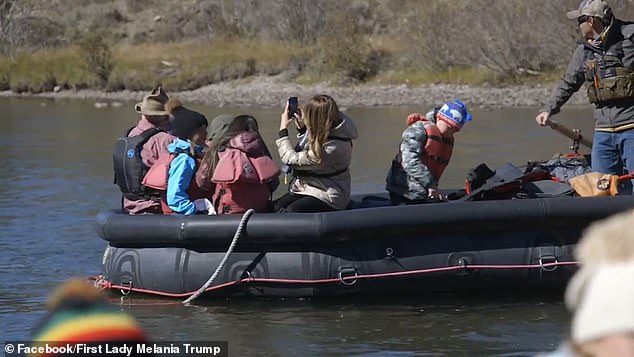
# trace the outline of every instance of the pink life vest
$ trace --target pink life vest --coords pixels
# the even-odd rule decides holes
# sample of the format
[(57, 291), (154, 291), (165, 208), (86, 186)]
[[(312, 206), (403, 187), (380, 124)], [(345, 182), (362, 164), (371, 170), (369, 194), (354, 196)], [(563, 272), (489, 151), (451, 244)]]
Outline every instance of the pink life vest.
[(280, 168), (266, 153), (265, 147), (257, 133), (251, 132), (243, 132), (231, 139), (226, 149), (218, 153), (219, 159), (211, 179), (216, 185), (213, 201), (217, 214), (225, 214), (242, 213), (251, 208), (259, 212), (267, 211), (271, 191), (267, 183), (280, 174)]

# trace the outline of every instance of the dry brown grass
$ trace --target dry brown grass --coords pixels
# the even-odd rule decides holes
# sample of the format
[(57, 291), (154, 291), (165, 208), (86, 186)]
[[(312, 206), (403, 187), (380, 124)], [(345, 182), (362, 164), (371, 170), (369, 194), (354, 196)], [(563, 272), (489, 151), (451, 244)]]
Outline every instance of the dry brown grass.
[[(192, 89), (206, 84), (258, 74), (290, 73), (289, 78), (304, 82), (331, 80), (348, 84), (361, 82), (384, 83), (520, 83), (553, 79), (565, 68), (578, 34), (577, 24), (565, 18), (565, 12), (577, 6), (579, 0), (361, 0), (349, 1), (327, 0), (200, 0), (193, 2), (150, 0), (53, 0), (26, 0), (0, 0), (0, 4), (12, 4), (10, 13), (0, 6), (0, 36), (15, 36), (0, 47), (0, 88), (8, 86), (15, 90), (47, 90), (52, 82), (73, 87), (96, 86), (104, 82), (108, 89), (141, 89), (160, 81), (175, 89)], [(102, 38), (112, 52), (112, 66), (107, 76), (85, 68), (86, 56), (82, 59), (77, 52), (78, 35), (85, 32), (109, 34)], [(634, 3), (627, 0), (609, 0), (617, 17), (625, 19), (634, 18)], [(43, 40), (42, 33), (55, 34)]]

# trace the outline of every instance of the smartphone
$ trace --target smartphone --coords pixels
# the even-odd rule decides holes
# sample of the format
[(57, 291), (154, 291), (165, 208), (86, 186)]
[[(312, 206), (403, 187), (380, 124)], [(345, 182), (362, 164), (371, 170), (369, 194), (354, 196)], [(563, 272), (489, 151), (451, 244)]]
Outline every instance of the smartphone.
[(298, 97), (289, 97), (288, 102), (288, 115), (290, 119), (294, 118), (295, 114), (299, 113), (298, 101)]

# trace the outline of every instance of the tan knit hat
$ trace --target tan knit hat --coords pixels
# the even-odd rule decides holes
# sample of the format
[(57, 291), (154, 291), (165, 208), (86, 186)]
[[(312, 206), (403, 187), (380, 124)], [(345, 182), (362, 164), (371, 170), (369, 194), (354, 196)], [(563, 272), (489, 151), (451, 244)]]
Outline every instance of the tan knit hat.
[(574, 343), (582, 343), (611, 335), (623, 333), (634, 333), (634, 217), (630, 210), (593, 223), (585, 230), (576, 250), (575, 254), (583, 266), (570, 281), (566, 290), (565, 297), (566, 306), (574, 314), (571, 327), (571, 336)]
[(138, 113), (149, 116), (160, 116), (169, 114), (165, 109), (165, 105), (169, 99), (169, 97), (160, 85), (153, 88), (151, 92), (148, 96), (144, 97), (143, 101), (136, 104), (135, 109)]
[(625, 334), (634, 333), (634, 262), (593, 266), (586, 266), (576, 273), (566, 290), (565, 299), (567, 307), (574, 313), (571, 327), (571, 338), (574, 343), (582, 343), (615, 334)]

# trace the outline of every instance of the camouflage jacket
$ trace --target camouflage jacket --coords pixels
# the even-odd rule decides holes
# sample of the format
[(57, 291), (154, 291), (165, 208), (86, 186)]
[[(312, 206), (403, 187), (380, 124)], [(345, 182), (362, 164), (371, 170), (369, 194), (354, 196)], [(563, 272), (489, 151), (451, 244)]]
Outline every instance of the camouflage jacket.
[(411, 125), (403, 131), (400, 146), (400, 151), (393, 160), (389, 171), (386, 178), (386, 189), (390, 192), (400, 195), (411, 200), (423, 200), (427, 198), (427, 190), (431, 188), (438, 188), (438, 182), (427, 166), (423, 164), (422, 159), (427, 136), (423, 122), (419, 121)]

